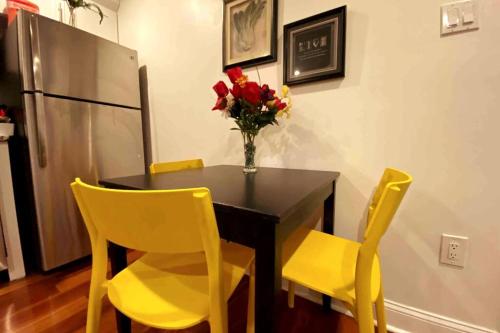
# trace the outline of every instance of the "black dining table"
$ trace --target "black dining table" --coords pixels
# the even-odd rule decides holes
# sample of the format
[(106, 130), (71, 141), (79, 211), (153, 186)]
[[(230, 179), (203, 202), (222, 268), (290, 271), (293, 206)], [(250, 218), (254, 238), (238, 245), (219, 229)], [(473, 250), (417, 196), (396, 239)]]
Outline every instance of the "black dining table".
[[(281, 290), (282, 272), (282, 262), (281, 253), (282, 245), (289, 235), (310, 218), (319, 207), (323, 205), (322, 231), (332, 234), (334, 230), (335, 192), (336, 182), (340, 174), (337, 172), (260, 167), (255, 174), (244, 174), (241, 166), (225, 165), (218, 165), (203, 168), (151, 175), (147, 174), (100, 180), (100, 184), (108, 188), (135, 190), (159, 190), (201, 187), (207, 187), (211, 193), (220, 236), (224, 240), (235, 242), (255, 249), (256, 280), (255, 301), (255, 333), (275, 332), (276, 295)], [(110, 244), (110, 257), (113, 276), (127, 266), (127, 249), (115, 244)], [(117, 324), (119, 332), (131, 332), (130, 319), (117, 311)], [(323, 306), (330, 310), (330, 297), (323, 296)]]

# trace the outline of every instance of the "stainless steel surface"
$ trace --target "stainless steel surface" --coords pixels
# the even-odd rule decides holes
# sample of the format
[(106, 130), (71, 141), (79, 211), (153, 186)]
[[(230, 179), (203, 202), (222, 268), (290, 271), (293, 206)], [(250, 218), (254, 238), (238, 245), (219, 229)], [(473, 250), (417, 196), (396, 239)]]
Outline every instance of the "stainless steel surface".
[(30, 13), (19, 11), (16, 22), (9, 27), (5, 41), (5, 65), (0, 70), (0, 99), (10, 96), (9, 104), (15, 107), (16, 135), (10, 143), (14, 148), (12, 161), (16, 201), (23, 203), (17, 208), (22, 227), (22, 240), (28, 251), (25, 256), (32, 266), (33, 258), (41, 258), (41, 269), (49, 270), (91, 253), (88, 236), (73, 198), (69, 185), (76, 176), (96, 185), (98, 178), (108, 178), (144, 173), (144, 153), (138, 67), (136, 52), (67, 25)]
[[(43, 97), (43, 103), (45, 108), (47, 132), (47, 146), (50, 152), (47, 156), (47, 164), (45, 168), (41, 168), (36, 157), (31, 154), (31, 164), (37, 215), (37, 222), (42, 254), (42, 268), (48, 270), (81, 257), (90, 253), (90, 246), (85, 228), (73, 198), (69, 185), (77, 177), (95, 185), (100, 177), (105, 177), (138, 174), (142, 173), (144, 169), (140, 111), (96, 104), (49, 97)], [(27, 94), (25, 98), (28, 139), (36, 135), (36, 116), (34, 96)], [(29, 151), (35, 151), (39, 148), (30, 140)]]
[(38, 16), (30, 15), (29, 18), (30, 43), (31, 49), (32, 72), (33, 74), (33, 87), (34, 91), (43, 92), (43, 79), (42, 72), (43, 74), (42, 66), (40, 58), (41, 58), (40, 43), (39, 37), (38, 20)]
[(2, 224), (0, 220), (0, 271), (6, 270), (8, 267), (7, 257), (7, 253), (6, 249), (5, 240), (2, 228)]
[(144, 154), (143, 143), (141, 111), (137, 110), (91, 104), (93, 129), (92, 127), (92, 139), (94, 143), (97, 169), (99, 179), (131, 175), (144, 174)]
[(90, 110), (79, 109), (78, 104), (76, 108), (58, 101), (52, 101), (47, 98), (42, 102), (47, 111), (47, 120), (50, 128), (47, 144), (50, 145), (51, 152), (49, 156), (47, 168), (40, 168), (37, 156), (38, 147), (36, 143), (36, 121), (35, 96), (26, 93), (25, 98), (26, 126), (29, 145), (38, 234), (40, 242), (41, 262), (43, 270), (48, 270), (81, 257), (90, 253), (90, 246), (84, 225), (79, 215), (70, 191), (69, 185), (76, 175), (88, 181), (96, 181), (96, 171), (92, 166), (93, 154), (91, 142), (89, 138), (91, 133)]
[(19, 53), (18, 59), (11, 59), (15, 60), (15, 64), (17, 67), (17, 61), (19, 61), (19, 68), (22, 81), (22, 91), (34, 91), (33, 66), (31, 52), (31, 41), (30, 20), (31, 14), (24, 11), (20, 11), (16, 17), (17, 29), (18, 48), (17, 49)]
[(44, 168), (47, 163), (47, 145), (46, 147), (47, 137), (46, 119), (45, 112), (44, 97), (41, 92), (34, 93), (35, 101), (35, 127), (36, 132), (34, 137), (33, 135), (33, 141), (36, 140), (37, 150), (38, 163), (40, 168)]
[(39, 56), (33, 51), (33, 62), (39, 57), (40, 65), (43, 70), (42, 84), (44, 93), (48, 94), (136, 108), (140, 108), (139, 84), (137, 52), (83, 31), (38, 15), (31, 14), (38, 23), (38, 36), (40, 52)]
[(140, 87), (140, 91), (142, 110), (142, 123), (144, 143), (144, 149), (145, 171), (147, 174), (149, 171), (149, 167), (153, 161), (152, 145), (151, 128), (151, 121), (149, 103), (149, 94), (148, 77), (147, 66), (144, 65), (139, 68)]
[(40, 59), (40, 47), (38, 23), (38, 16), (32, 15), (24, 15), (25, 19), (29, 21), (29, 29), (30, 33), (29, 37), (31, 50), (31, 58), (33, 81), (33, 89), (35, 92), (35, 122), (36, 134), (32, 140), (36, 140), (38, 161), (39, 167), (44, 168), (47, 162), (46, 135), (46, 128), (45, 109), (43, 99), (43, 74), (42, 65)]

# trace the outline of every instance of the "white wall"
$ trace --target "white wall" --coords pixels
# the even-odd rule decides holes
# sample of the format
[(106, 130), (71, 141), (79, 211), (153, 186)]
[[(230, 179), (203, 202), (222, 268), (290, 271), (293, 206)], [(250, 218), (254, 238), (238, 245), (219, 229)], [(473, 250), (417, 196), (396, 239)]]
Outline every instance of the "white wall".
[[(391, 165), (409, 171), (415, 180), (394, 222), (383, 241), (381, 251), (387, 299), (423, 310), (493, 329), (500, 329), (500, 246), (500, 222), (498, 216), (500, 192), (498, 143), (500, 139), (500, 64), (499, 21), (500, 1), (480, 0), (480, 30), (441, 38), (439, 34), (439, 5), (447, 0), (398, 1), (328, 0), (280, 0), (279, 17), (279, 63), (260, 67), (261, 80), (277, 88), (282, 82), (282, 25), (347, 3), (347, 71), (345, 79), (293, 87), (294, 108), (292, 118), (282, 122), (282, 126), (263, 130), (257, 141), (257, 161), (260, 166), (337, 170), (343, 174), (338, 186), (336, 232), (344, 237), (357, 238), (366, 204), (384, 168)], [(148, 65), (159, 160), (173, 160), (201, 156), (208, 164), (243, 163), (242, 143), (238, 133), (229, 131), (232, 122), (209, 110), (216, 99), (211, 86), (224, 76), (221, 72), (222, 0), (155, 1), (151, 0), (123, 0), (119, 13), (121, 43), (139, 50), (141, 63)], [(470, 237), (470, 253), (465, 270), (438, 265), (440, 234), (446, 232)], [(257, 80), (256, 71), (249, 71), (250, 77)]]
[[(101, 5), (100, 6), (106, 16), (101, 24), (99, 24), (99, 15), (88, 10), (82, 9), (77, 9), (77, 27), (83, 30), (90, 32), (99, 36), (115, 42), (118, 40), (117, 29), (117, 13)], [(51, 18), (55, 20), (59, 20), (59, 4), (62, 3), (64, 10), (63, 14), (65, 22), (67, 22), (68, 15), (67, 10), (67, 6), (64, 0), (32, 0), (30, 1), (38, 5), (40, 9), (40, 14)], [(0, 0), (0, 11), (2, 11), (6, 5), (6, 0)]]

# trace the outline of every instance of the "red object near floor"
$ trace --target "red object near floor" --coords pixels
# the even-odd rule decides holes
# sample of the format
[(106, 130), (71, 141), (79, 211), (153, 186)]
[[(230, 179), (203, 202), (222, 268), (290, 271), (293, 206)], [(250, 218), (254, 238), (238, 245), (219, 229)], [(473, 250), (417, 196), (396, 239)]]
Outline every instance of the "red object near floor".
[(39, 12), (39, 7), (35, 4), (29, 1), (25, 0), (7, 0), (7, 5), (4, 11), (8, 16), (8, 24), (9, 24), (13, 21), (17, 14), (18, 10), (22, 10), (21, 9), (38, 14)]

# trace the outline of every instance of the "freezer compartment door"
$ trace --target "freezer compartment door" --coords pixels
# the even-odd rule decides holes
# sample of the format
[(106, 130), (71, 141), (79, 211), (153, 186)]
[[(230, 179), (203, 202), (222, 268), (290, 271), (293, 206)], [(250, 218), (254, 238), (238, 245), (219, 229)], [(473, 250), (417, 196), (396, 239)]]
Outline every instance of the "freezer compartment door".
[(53, 95), (136, 108), (140, 108), (139, 82), (137, 52), (91, 34), (45, 17), (29, 13), (24, 13), (29, 19), (24, 19), (24, 24), (29, 24), (30, 43), (33, 65), (33, 72), (34, 90)]
[(40, 94), (27, 94), (25, 98), (26, 114), (26, 133), (28, 137), (35, 204), (37, 229), (39, 238), (42, 269), (48, 270), (90, 254), (90, 245), (87, 232), (69, 186), (78, 177), (89, 184), (96, 184), (101, 176), (127, 175), (143, 173), (144, 167), (140, 111), (44, 96)]

